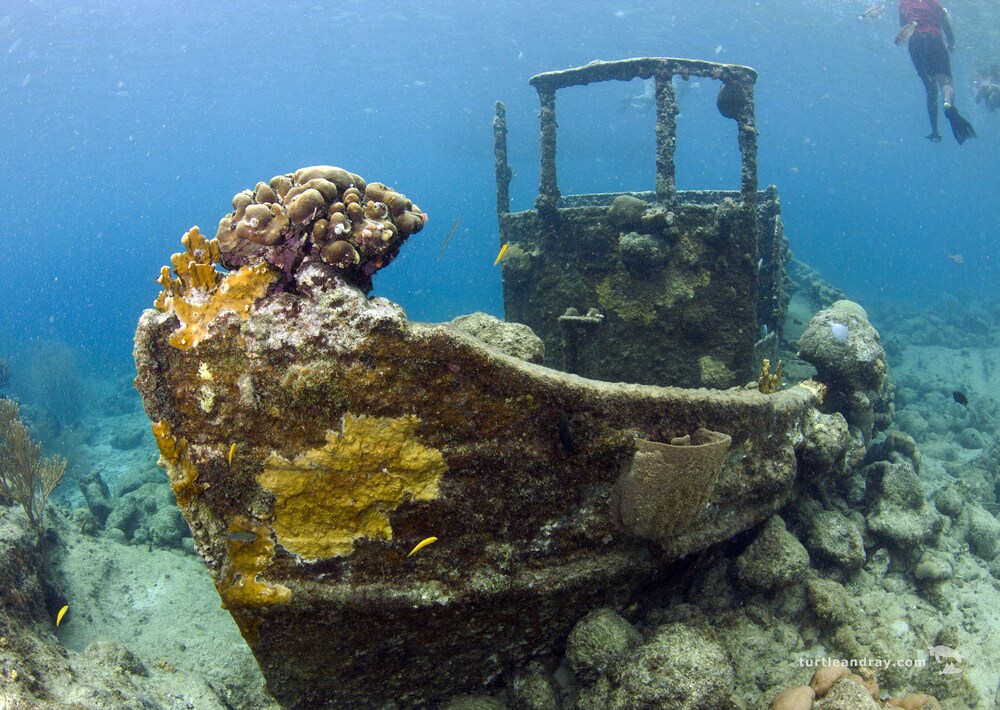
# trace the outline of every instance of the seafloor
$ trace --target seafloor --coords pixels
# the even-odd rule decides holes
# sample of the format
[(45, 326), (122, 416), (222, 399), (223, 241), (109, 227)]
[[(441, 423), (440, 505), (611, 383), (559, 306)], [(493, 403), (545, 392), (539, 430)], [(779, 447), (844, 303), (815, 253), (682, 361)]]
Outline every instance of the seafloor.
[[(858, 475), (822, 504), (804, 494), (765, 525), (693, 559), (680, 576), (629, 608), (592, 615), (575, 631), (563, 658), (537, 664), (489, 696), (455, 698), (449, 708), (594, 708), (605, 660), (641, 642), (688, 643), (687, 656), (675, 660), (679, 674), (715, 673), (697, 662), (720, 650), (733, 675), (732, 708), (766, 708), (781, 689), (807, 683), (820, 659), (890, 659), (890, 668), (874, 667), (883, 696), (929, 692), (951, 709), (1000, 707), (1000, 527), (996, 517), (1000, 490), (999, 397), (991, 383), (1000, 367), (1000, 305), (945, 300), (921, 312), (897, 305), (868, 308), (890, 358), (890, 379), (897, 391), (895, 428), (914, 438), (918, 450), (904, 453), (916, 466), (935, 538), (889, 553), (866, 526), (871, 495)], [(217, 594), (175, 507), (147, 420), (128, 377), (98, 380), (78, 370), (70, 350), (56, 346), (34, 348), (10, 358), (12, 381), (4, 394), (22, 399), (25, 418), (49, 449), (70, 457), (70, 474), (50, 502), (42, 546), (27, 543), (24, 514), (16, 506), (0, 510), (0, 586), (0, 708), (274, 708), (253, 658)], [(813, 313), (805, 299), (792, 299), (786, 334), (792, 345)], [(762, 547), (798, 574), (778, 582), (761, 560)], [(32, 379), (55, 362), (69, 382), (43, 388)], [(823, 529), (833, 526), (861, 546), (853, 551), (825, 541)], [(589, 656), (581, 638), (596, 628), (607, 640)], [(791, 362), (785, 373), (806, 377), (808, 365)], [(71, 612), (56, 629), (53, 613), (65, 603)], [(931, 655), (934, 646), (958, 652), (950, 658)], [(808, 565), (793, 562), (807, 552)]]

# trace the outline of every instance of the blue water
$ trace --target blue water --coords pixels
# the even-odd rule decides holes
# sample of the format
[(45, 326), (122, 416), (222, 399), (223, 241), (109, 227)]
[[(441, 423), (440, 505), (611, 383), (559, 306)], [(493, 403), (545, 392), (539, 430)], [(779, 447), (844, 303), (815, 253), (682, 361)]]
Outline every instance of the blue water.
[[(993, 60), (987, 0), (954, 8), (959, 48), (953, 59), (958, 105), (979, 131), (979, 139), (958, 147), (942, 122), (943, 143), (928, 143), (922, 90), (905, 50), (892, 46), (896, 23), (893, 3), (879, 20), (858, 20), (867, 3), (700, 0), (621, 2), (423, 2), (419, 3), (219, 2), (5, 0), (0, 11), (0, 123), (4, 128), (0, 173), (5, 198), (0, 228), (0, 355), (13, 355), (29, 339), (65, 340), (92, 366), (128, 373), (135, 322), (159, 292), (154, 280), (190, 225), (212, 234), (235, 192), (309, 164), (335, 164), (403, 191), (432, 217), (427, 228), (408, 242), (396, 263), (376, 276), (375, 291), (402, 304), (412, 320), (442, 320), (479, 309), (502, 316), (499, 271), (491, 265), (498, 249), (491, 123), (496, 98), (507, 103), (514, 210), (532, 207), (538, 179), (537, 96), (526, 81), (537, 72), (632, 56), (679, 56), (750, 65), (757, 70), (760, 183), (778, 185), (791, 249), (858, 301), (931, 302), (945, 290), (965, 299), (997, 292), (996, 245), (1000, 117), (972, 104), (974, 67)], [(638, 82), (560, 91), (560, 183), (564, 193), (652, 188), (652, 114), (619, 110), (623, 100), (643, 90)], [(682, 89), (677, 178), (680, 188), (738, 187), (738, 161), (734, 126), (715, 113), (712, 81)], [(462, 223), (439, 261), (440, 243), (458, 215)], [(964, 268), (948, 260), (947, 254), (963, 254)]]

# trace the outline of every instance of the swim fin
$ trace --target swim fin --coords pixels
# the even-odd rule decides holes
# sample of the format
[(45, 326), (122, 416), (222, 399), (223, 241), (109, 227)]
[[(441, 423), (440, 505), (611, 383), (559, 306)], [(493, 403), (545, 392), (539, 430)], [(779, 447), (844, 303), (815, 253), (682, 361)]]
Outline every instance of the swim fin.
[(953, 105), (946, 108), (944, 112), (950, 123), (954, 137), (959, 144), (963, 143), (969, 138), (978, 137), (972, 125), (958, 113), (957, 109)]

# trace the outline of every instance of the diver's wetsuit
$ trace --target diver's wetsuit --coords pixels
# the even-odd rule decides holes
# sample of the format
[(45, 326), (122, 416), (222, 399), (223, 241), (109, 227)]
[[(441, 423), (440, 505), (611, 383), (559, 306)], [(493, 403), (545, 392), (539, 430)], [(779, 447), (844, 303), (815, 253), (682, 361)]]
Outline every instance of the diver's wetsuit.
[(908, 48), (913, 64), (921, 78), (935, 76), (941, 74), (951, 77), (950, 60), (943, 36), (947, 35), (947, 43), (950, 48), (954, 43), (954, 37), (946, 12), (938, 0), (899, 0), (900, 26), (915, 22), (916, 26), (909, 43)]
[(943, 90), (946, 111), (953, 105), (953, 96), (950, 61), (948, 50), (955, 43), (947, 12), (938, 0), (899, 0), (899, 18), (901, 27), (914, 22), (915, 28), (908, 44), (909, 53), (914, 66), (925, 87), (927, 98), (927, 109), (933, 133), (927, 137), (935, 142), (941, 139), (937, 130), (938, 121), (937, 100), (939, 82)]
[(908, 45), (908, 49), (913, 63), (925, 87), (927, 110), (933, 132), (926, 138), (939, 143), (937, 100), (939, 84), (943, 93), (944, 113), (948, 119), (955, 138), (960, 145), (968, 139), (976, 137), (976, 133), (972, 125), (960, 115), (954, 104), (954, 96), (949, 55), (954, 46), (954, 36), (947, 13), (938, 0), (899, 0), (900, 25), (904, 28), (903, 37), (906, 29), (912, 30)]

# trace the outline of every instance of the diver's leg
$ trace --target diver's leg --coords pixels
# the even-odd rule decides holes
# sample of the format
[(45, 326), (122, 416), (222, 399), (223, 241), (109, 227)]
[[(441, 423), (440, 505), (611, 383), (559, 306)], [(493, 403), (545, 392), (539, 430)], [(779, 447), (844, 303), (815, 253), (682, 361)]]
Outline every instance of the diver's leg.
[(943, 102), (945, 110), (951, 107), (954, 103), (954, 92), (951, 75), (946, 74), (937, 74), (937, 81), (941, 88), (943, 96)]
[(941, 138), (938, 132), (938, 110), (937, 103), (938, 93), (936, 81), (933, 77), (925, 75), (920, 75), (924, 85), (926, 93), (926, 104), (932, 132), (926, 137), (934, 142), (939, 142)]

